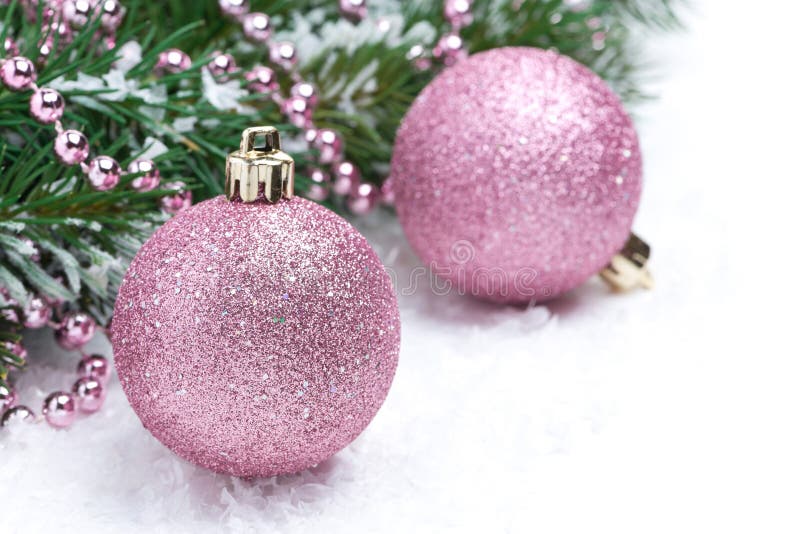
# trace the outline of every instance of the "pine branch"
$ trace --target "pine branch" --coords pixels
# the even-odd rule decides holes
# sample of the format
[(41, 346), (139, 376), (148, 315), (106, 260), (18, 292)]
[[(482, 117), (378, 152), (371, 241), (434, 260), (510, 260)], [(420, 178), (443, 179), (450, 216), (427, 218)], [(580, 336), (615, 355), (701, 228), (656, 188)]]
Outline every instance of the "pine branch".
[[(302, 194), (309, 182), (304, 173), (314, 154), (299, 141), (301, 132), (286, 123), (275, 103), (245, 93), (241, 77), (220, 87), (202, 68), (216, 49), (233, 53), (242, 70), (267, 61), (264, 48), (245, 43), (238, 23), (221, 17), (216, 0), (147, 2), (143, 0), (126, 0), (127, 15), (117, 34), (118, 47), (110, 52), (94, 34), (100, 21), (94, 20), (38, 71), (38, 84), (57, 88), (67, 100), (64, 126), (81, 130), (90, 138), (92, 155), (111, 155), (124, 166), (157, 145), (166, 147), (156, 161), (165, 183), (182, 181), (192, 188), (196, 202), (221, 193), (225, 154), (237, 147), (241, 130), (254, 124), (276, 124), (292, 145), (298, 165), (297, 187)], [(28, 113), (29, 92), (12, 93), (0, 87), (0, 284), (22, 300), (29, 294), (47, 294), (89, 311), (100, 321), (107, 320), (122, 273), (141, 241), (165, 218), (157, 204), (165, 189), (138, 194), (127, 187), (135, 177), (129, 176), (112, 192), (96, 193), (82, 180), (78, 169), (59, 165), (53, 154), (53, 128), (37, 124)], [(439, 0), (371, 0), (371, 12), (392, 22), (388, 33), (381, 33), (372, 19), (355, 26), (341, 19), (335, 0), (252, 0), (252, 9), (271, 15), (276, 39), (297, 42), (301, 48), (300, 75), (318, 87), (321, 97), (314, 119), (319, 127), (333, 127), (345, 137), (346, 157), (358, 165), (366, 179), (379, 184), (388, 173), (395, 132), (412, 101), (438, 71), (418, 71), (410, 65), (406, 54), (415, 43), (431, 47), (437, 37), (449, 31)], [(565, 7), (563, 0), (474, 0), (474, 22), (461, 32), (472, 53), (500, 46), (534, 46), (557, 49), (596, 70), (630, 103), (643, 98), (637, 79), (643, 68), (633, 38), (642, 27), (663, 30), (679, 27), (675, 8), (682, 0), (593, 0), (580, 9)], [(37, 58), (42, 14), (30, 22), (15, 1), (0, 7), (0, 37), (12, 35), (26, 57)], [(160, 52), (171, 47), (183, 49), (194, 59), (192, 69), (158, 78), (153, 72)], [(127, 42), (140, 45), (141, 59), (126, 72), (116, 68)], [(212, 94), (238, 95), (230, 108), (212, 98)], [(0, 335), (15, 335), (10, 325), (0, 322)], [(280, 92), (287, 95), (292, 81), (284, 75)]]

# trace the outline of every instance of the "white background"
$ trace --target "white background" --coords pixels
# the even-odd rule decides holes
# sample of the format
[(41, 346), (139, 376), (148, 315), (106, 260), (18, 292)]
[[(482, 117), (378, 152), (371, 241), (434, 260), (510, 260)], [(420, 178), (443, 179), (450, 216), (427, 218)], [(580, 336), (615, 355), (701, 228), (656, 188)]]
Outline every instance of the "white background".
[[(392, 392), (375, 421), (353, 445), (328, 462), (302, 475), (246, 482), (212, 474), (178, 460), (145, 432), (114, 382), (104, 411), (61, 432), (40, 424), (0, 435), (0, 533), (35, 532), (220, 532), (670, 532), (800, 532), (800, 451), (797, 329), (798, 159), (800, 8), (791, 1), (706, 1), (695, 5), (687, 33), (647, 39), (648, 54), (660, 75), (651, 85), (661, 99), (636, 111), (646, 159), (645, 194), (635, 229), (653, 244), (656, 290), (614, 297), (596, 280), (554, 305), (524, 311), (498, 310), (461, 297), (436, 297), (425, 291), (400, 298), (404, 332), (401, 363)], [(69, 385), (76, 355), (55, 355), (51, 346), (41, 341), (30, 348), (35, 362), (20, 384), (23, 400), (37, 407), (46, 392)], [(391, 267), (407, 273), (416, 263), (395, 225), (382, 221), (365, 231)]]

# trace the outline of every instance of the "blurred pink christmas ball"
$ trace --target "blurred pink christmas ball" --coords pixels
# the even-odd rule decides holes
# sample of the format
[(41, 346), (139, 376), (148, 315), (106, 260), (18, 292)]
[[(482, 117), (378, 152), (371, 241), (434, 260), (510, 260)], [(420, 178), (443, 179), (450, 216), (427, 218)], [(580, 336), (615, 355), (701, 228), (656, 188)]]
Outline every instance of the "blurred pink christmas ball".
[(573, 288), (601, 270), (624, 245), (628, 237), (641, 193), (642, 161), (636, 132), (620, 101), (607, 84), (587, 68), (560, 54), (532, 48), (500, 48), (475, 55), (442, 72), (416, 99), (398, 131), (392, 163), (392, 182), (398, 214), (412, 247), (439, 277), (450, 281), (456, 290), (500, 303), (519, 303), (552, 299)]
[(398, 307), (390, 278), (369, 244), (349, 223), (323, 206), (299, 197), (275, 204), (230, 202), (220, 197), (201, 203), (175, 216), (156, 232), (135, 257), (118, 293), (111, 335), (117, 371), (129, 401), (147, 429), (182, 458), (213, 470), (240, 476), (268, 476), (301, 471), (330, 457), (360, 434), (378, 410), (388, 392), (397, 364), (400, 335)]

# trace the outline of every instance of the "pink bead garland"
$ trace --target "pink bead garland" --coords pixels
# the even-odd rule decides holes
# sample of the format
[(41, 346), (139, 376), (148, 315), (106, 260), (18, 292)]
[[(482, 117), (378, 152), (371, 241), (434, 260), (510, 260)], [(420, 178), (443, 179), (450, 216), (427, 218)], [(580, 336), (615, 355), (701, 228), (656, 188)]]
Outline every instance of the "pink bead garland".
[[(5, 38), (4, 51), (13, 57), (0, 60), (0, 80), (11, 91), (33, 90), (28, 107), (31, 115), (38, 123), (55, 126), (54, 152), (57, 158), (64, 165), (79, 165), (90, 187), (98, 191), (107, 191), (117, 187), (124, 173), (119, 164), (112, 157), (100, 155), (87, 164), (89, 153), (89, 140), (82, 132), (64, 128), (61, 122), (65, 109), (65, 99), (56, 89), (36, 86), (36, 67), (30, 59), (16, 55), (19, 49), (11, 38)], [(101, 16), (101, 29), (112, 46), (115, 38), (114, 33), (121, 23), (126, 9), (116, 0), (103, 0), (99, 3), (86, 0), (49, 0), (45, 12), (46, 26), (44, 30), (44, 37), (39, 46), (41, 61), (49, 55), (53, 47), (53, 34), (57, 34), (61, 42), (69, 42), (72, 37), (71, 28), (81, 29), (96, 12)], [(150, 191), (160, 184), (160, 175), (154, 162), (138, 160), (131, 163), (130, 173), (144, 173), (132, 181), (132, 187), (138, 191)], [(179, 72), (191, 66), (191, 59), (178, 49), (169, 49), (160, 55), (156, 70), (163, 72)], [(223, 76), (235, 70), (235, 63), (230, 55), (218, 55), (209, 67), (215, 75)], [(182, 199), (182, 204), (191, 203), (191, 195), (185, 195)], [(27, 13), (35, 21), (36, 13)]]
[[(374, 187), (361, 183), (361, 172), (352, 162), (344, 161), (344, 148), (342, 137), (332, 129), (317, 129), (312, 116), (320, 98), (315, 87), (301, 79), (295, 68), (298, 60), (296, 48), (293, 43), (272, 41), (273, 30), (272, 21), (267, 13), (251, 12), (248, 0), (218, 0), (222, 15), (236, 19), (242, 26), (242, 32), (249, 41), (267, 46), (269, 62), (280, 70), (288, 72), (293, 82), (290, 94), (285, 97), (280, 94), (280, 86), (275, 69), (260, 64), (244, 73), (245, 85), (252, 94), (270, 98), (277, 104), (288, 122), (305, 131), (304, 136), (310, 147), (318, 151), (317, 163), (331, 168), (336, 179), (331, 183), (328, 172), (316, 167), (307, 168), (307, 173), (312, 182), (305, 196), (320, 201), (327, 198), (330, 191), (345, 198), (345, 204), (354, 214), (366, 214), (381, 202), (391, 204), (391, 191), (389, 187)], [(434, 59), (447, 67), (467, 56), (463, 39), (458, 32), (472, 22), (472, 0), (444, 0), (443, 6), (444, 16), (452, 30), (441, 37), (431, 51), (420, 45), (413, 46), (407, 57), (417, 69), (426, 70), (432, 67)], [(156, 66), (156, 74), (180, 72), (192, 66), (188, 54), (176, 49), (171, 49), (162, 53)], [(232, 55), (217, 52), (206, 67), (211, 74), (224, 82), (236, 68)], [(338, 0), (340, 14), (354, 23), (358, 23), (367, 17), (367, 0)], [(387, 21), (376, 21), (381, 28)]]
[[(273, 30), (268, 14), (249, 11), (249, 3), (245, 0), (219, 0), (219, 6), (223, 15), (233, 18), (241, 24), (244, 35), (251, 41), (267, 46), (270, 63), (289, 74), (293, 82), (289, 95), (285, 97), (279, 94), (280, 86), (275, 72), (272, 68), (259, 65), (244, 73), (246, 86), (251, 93), (271, 98), (278, 105), (288, 122), (305, 131), (304, 137), (310, 146), (318, 152), (318, 164), (336, 169), (344, 164), (350, 175), (343, 178), (341, 171), (336, 170), (337, 186), (333, 191), (347, 198), (346, 204), (356, 214), (366, 214), (376, 205), (381, 193), (377, 187), (362, 189), (369, 192), (366, 197), (359, 192), (360, 172), (352, 163), (343, 161), (344, 149), (342, 138), (336, 131), (328, 129), (317, 130), (313, 120), (313, 114), (319, 100), (317, 89), (311, 84), (301, 79), (295, 69), (298, 59), (296, 47), (291, 42), (271, 42)], [(306, 170), (311, 182), (306, 194), (308, 198), (318, 201), (326, 200), (330, 191), (330, 174), (322, 169), (313, 167)], [(338, 2), (341, 15), (356, 24), (367, 16), (367, 0), (342, 0)]]
[[(111, 369), (106, 358), (98, 354), (89, 355), (83, 354), (76, 370), (77, 379), (70, 391), (57, 391), (48, 395), (42, 405), (42, 418), (55, 428), (64, 428), (70, 426), (77, 416), (78, 411), (88, 414), (94, 413), (101, 408), (106, 396), (106, 385), (110, 377)], [(23, 311), (25, 327), (36, 328), (49, 324), (55, 329), (57, 341), (67, 350), (81, 350), (92, 338), (96, 329), (95, 321), (85, 314), (73, 312), (68, 313), (57, 323), (47, 323), (53, 311), (46, 299), (39, 297), (31, 297)], [(23, 422), (30, 423), (40, 421), (32, 410), (26, 406), (18, 405), (18, 393), (12, 386), (0, 385), (0, 427)], [(27, 357), (27, 352), (21, 343), (6, 342), (6, 348), (24, 361)], [(17, 306), (16, 302), (9, 298), (4, 288), (0, 288), (0, 292), (10, 305)]]
[[(3, 44), (4, 58), (0, 58), (0, 82), (11, 91), (32, 91), (28, 107), (31, 115), (41, 125), (53, 125), (55, 131), (54, 150), (56, 158), (64, 165), (78, 165), (90, 186), (97, 191), (108, 191), (118, 185), (124, 173), (117, 161), (108, 156), (99, 155), (86, 164), (89, 154), (89, 140), (81, 131), (64, 128), (61, 122), (65, 109), (65, 99), (56, 89), (37, 86), (36, 64), (28, 58), (19, 55), (19, 48), (11, 37), (6, 37)], [(122, 22), (125, 10), (119, 0), (41, 0), (44, 4), (42, 37), (37, 45), (39, 53), (37, 63), (41, 66), (59, 43), (60, 47), (72, 41), (74, 31), (80, 31), (92, 17), (99, 15), (101, 20), (100, 33), (109, 49), (115, 46), (115, 32)], [(47, 396), (42, 407), (42, 416), (52, 427), (61, 428), (71, 425), (79, 411), (92, 413), (100, 409), (105, 399), (105, 385), (110, 375), (109, 363), (102, 355), (83, 355), (77, 371), (78, 377), (70, 392), (58, 391)], [(57, 341), (65, 350), (81, 350), (93, 336), (97, 327), (93, 319), (84, 313), (74, 312), (61, 316), (58, 309), (63, 302), (44, 296), (30, 296), (24, 306), (13, 300), (1, 286), (0, 291), (6, 303), (14, 307), (2, 311), (5, 318), (28, 328), (41, 328), (48, 325), (54, 329)], [(17, 404), (17, 392), (10, 386), (0, 385), (0, 426), (41, 421), (29, 407)], [(134, 189), (147, 192), (159, 185), (160, 175), (154, 163), (148, 160), (134, 160), (129, 171), (143, 174), (132, 181)], [(191, 205), (191, 193), (182, 182), (174, 182), (166, 187), (174, 192), (160, 201), (165, 212), (175, 213)], [(164, 53), (162, 68), (170, 73), (184, 70), (191, 65), (191, 60), (180, 51), (172, 49)], [(22, 343), (8, 341), (3, 344), (15, 357), (24, 362), (28, 354)], [(235, 69), (232, 58), (215, 58), (217, 74), (222, 76)], [(26, 16), (32, 21), (38, 20), (38, 5), (34, 2), (23, 3)], [(30, 239), (21, 237), (35, 252), (29, 256), (32, 261), (39, 262), (38, 248)], [(50, 320), (55, 311), (59, 318), (55, 323)]]

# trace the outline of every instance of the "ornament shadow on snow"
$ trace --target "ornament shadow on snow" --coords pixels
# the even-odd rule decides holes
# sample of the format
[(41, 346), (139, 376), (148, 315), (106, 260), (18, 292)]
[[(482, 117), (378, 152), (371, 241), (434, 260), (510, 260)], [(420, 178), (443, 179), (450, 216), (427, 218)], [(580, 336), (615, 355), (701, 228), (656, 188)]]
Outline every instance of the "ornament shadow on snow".
[[(392, 267), (386, 267), (398, 294), (404, 296), (414, 295), (422, 289), (440, 297), (455, 294), (462, 296), (474, 295), (477, 291), (482, 291), (491, 296), (507, 297), (511, 293), (530, 296), (530, 304), (535, 304), (537, 296), (550, 297), (551, 293), (548, 287), (539, 288), (536, 284), (539, 273), (533, 267), (523, 267), (511, 273), (499, 268), (479, 267), (471, 270), (469, 264), (475, 259), (475, 247), (470, 241), (460, 240), (451, 245), (448, 264), (440, 265), (434, 262), (426, 266), (417, 266), (405, 273), (400, 273)], [(625, 247), (613, 257), (608, 266), (598, 273), (605, 283), (615, 292), (627, 292), (639, 288), (652, 289), (655, 283), (647, 267), (650, 251), (650, 246), (635, 234), (631, 234)]]

